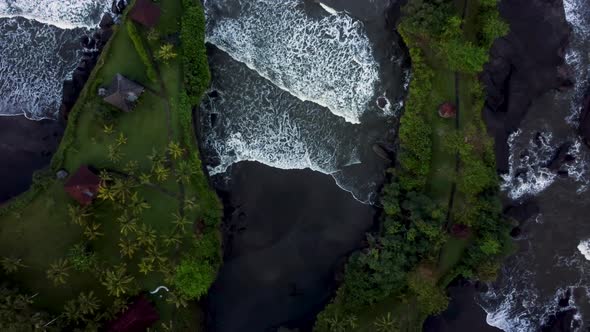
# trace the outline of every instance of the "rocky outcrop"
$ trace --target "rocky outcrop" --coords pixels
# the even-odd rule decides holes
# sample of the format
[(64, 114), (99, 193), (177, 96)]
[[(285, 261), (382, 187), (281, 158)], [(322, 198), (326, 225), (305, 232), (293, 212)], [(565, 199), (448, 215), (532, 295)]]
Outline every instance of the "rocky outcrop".
[(582, 107), (579, 122), (579, 133), (582, 137), (586, 145), (590, 146), (590, 90), (586, 93)]
[(486, 66), (481, 78), (486, 87), (487, 97), (483, 115), (490, 134), (495, 138), (497, 168), (501, 172), (508, 172), (509, 148), (507, 142), (509, 135), (518, 129), (522, 120), (529, 110), (534, 99), (551, 90), (570, 88), (573, 83), (569, 70), (565, 64), (564, 57), (570, 31), (565, 17), (562, 0), (513, 0), (501, 2), (500, 7), (501, 16), (510, 24), (510, 34), (496, 41), (492, 48), (489, 62)]
[(113, 28), (115, 21), (112, 15), (118, 15), (124, 8), (124, 2), (121, 3), (123, 7), (114, 2), (113, 10), (113, 14), (107, 13), (104, 14), (99, 24), (99, 29), (91, 36), (85, 35), (80, 38), (80, 44), (84, 49), (82, 58), (73, 73), (72, 78), (64, 81), (62, 91), (62, 99), (60, 108), (60, 112), (63, 118), (66, 120), (70, 112), (96, 64), (102, 50), (114, 33)]

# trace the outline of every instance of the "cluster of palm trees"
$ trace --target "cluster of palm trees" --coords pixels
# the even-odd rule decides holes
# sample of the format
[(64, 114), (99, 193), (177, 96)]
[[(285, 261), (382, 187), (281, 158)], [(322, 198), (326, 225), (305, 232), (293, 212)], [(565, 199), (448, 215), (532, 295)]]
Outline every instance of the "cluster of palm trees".
[[(107, 149), (107, 156), (110, 162), (117, 164), (121, 161), (124, 155), (121, 148), (128, 143), (128, 138), (123, 134), (125, 133), (120, 132), (116, 139), (114, 143), (109, 145)], [(112, 127), (105, 127), (103, 131), (106, 133), (107, 129), (112, 129)], [(112, 133), (112, 130), (109, 130), (108, 132)]]

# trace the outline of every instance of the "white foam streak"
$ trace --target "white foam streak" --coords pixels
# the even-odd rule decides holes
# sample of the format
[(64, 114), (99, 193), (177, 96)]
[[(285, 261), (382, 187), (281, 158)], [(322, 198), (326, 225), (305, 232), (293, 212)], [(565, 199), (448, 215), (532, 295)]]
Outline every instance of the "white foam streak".
[(359, 123), (361, 116), (375, 97), (375, 88), (379, 79), (377, 62), (374, 58), (370, 44), (362, 23), (343, 13), (338, 13), (317, 19), (309, 17), (302, 8), (302, 2), (298, 0), (286, 0), (278, 2), (273, 0), (255, 0), (239, 3), (239, 15), (235, 17), (222, 15), (225, 6), (231, 6), (225, 2), (206, 0), (205, 5), (208, 20), (207, 41), (213, 44), (275, 84), (303, 101), (310, 101), (328, 108), (333, 113), (352, 123)]
[(111, 4), (111, 0), (44, 0), (40, 1), (36, 0), (0, 0), (0, 18), (6, 18), (21, 17), (58, 27), (62, 29), (71, 29), (83, 27), (88, 28), (95, 27), (98, 23), (102, 14), (108, 10)]
[(585, 259), (590, 261), (590, 239), (585, 240), (581, 241), (580, 242), (577, 247), (577, 248), (581, 254), (585, 257)]
[(327, 12), (332, 15), (337, 15), (339, 12), (333, 8), (330, 7), (321, 2), (319, 2), (319, 5)]

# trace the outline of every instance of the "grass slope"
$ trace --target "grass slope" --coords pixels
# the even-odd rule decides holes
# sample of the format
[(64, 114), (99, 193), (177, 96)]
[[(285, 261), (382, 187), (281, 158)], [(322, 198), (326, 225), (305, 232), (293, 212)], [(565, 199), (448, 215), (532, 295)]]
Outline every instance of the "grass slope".
[[(183, 78), (183, 54), (164, 64), (153, 57), (164, 40), (173, 42), (175, 52), (179, 53), (182, 45), (176, 36), (180, 33), (183, 4), (180, 0), (161, 0), (162, 18), (156, 30), (160, 40), (146, 39), (150, 32), (139, 26), (135, 26), (158, 72), (155, 83), (146, 76), (146, 68), (135, 48), (124, 24), (118, 26), (72, 113), (64, 139), (46, 175), (36, 177), (36, 182), (31, 191), (0, 209), (0, 257), (19, 259), (23, 266), (16, 271), (2, 275), (27, 293), (36, 294), (35, 305), (61, 318), (55, 323), (70, 328), (84, 323), (68, 321), (62, 314), (64, 306), (81, 292), (94, 292), (101, 304), (99, 312), (120, 309), (120, 300), (142, 291), (150, 291), (160, 285), (167, 285), (174, 292), (162, 297), (153, 296), (164, 322), (174, 324), (174, 330), (196, 331), (200, 325), (195, 305), (186, 299), (174, 301), (184, 291), (175, 285), (174, 273), (181, 261), (209, 266), (213, 275), (220, 264), (218, 224), (221, 216), (221, 206), (214, 192), (209, 188), (206, 176), (202, 171), (191, 121), (191, 106), (187, 101)], [(69, 208), (78, 205), (63, 190), (64, 181), (54, 179), (53, 172), (62, 168), (73, 174), (83, 164), (108, 172), (112, 178), (130, 180), (129, 194), (124, 202), (98, 199), (91, 208), (84, 226), (73, 224)], [(147, 88), (132, 112), (123, 113), (104, 103), (96, 93), (99, 87), (108, 85), (117, 72)], [(140, 243), (141, 234), (122, 235), (121, 223), (117, 220), (130, 211), (132, 193), (149, 206), (136, 215), (136, 228), (145, 227), (152, 230), (156, 237), (152, 244), (140, 245), (132, 258), (122, 257), (120, 243), (121, 238), (133, 243)], [(56, 286), (46, 276), (51, 264), (61, 259), (67, 259), (71, 248), (80, 242), (97, 256), (98, 262), (90, 271), (77, 271), (69, 258), (65, 284)], [(104, 271), (125, 265), (127, 275), (133, 278), (132, 287), (122, 296), (112, 296), (103, 285)], [(167, 175), (157, 179), (154, 160), (148, 158), (155, 150)], [(98, 224), (101, 235), (91, 240), (84, 230), (90, 224)], [(180, 239), (177, 245), (164, 245), (164, 239), (170, 234), (177, 234)], [(151, 261), (153, 271), (141, 272), (139, 264), (145, 259)], [(188, 220), (182, 231), (174, 224), (175, 216)], [(105, 321), (110, 316), (106, 315), (84, 319)], [(185, 1), (187, 5), (201, 8), (197, 2)], [(174, 157), (172, 145), (178, 147), (178, 155)], [(186, 307), (174, 305), (188, 302)], [(143, 176), (150, 180), (138, 181)]]

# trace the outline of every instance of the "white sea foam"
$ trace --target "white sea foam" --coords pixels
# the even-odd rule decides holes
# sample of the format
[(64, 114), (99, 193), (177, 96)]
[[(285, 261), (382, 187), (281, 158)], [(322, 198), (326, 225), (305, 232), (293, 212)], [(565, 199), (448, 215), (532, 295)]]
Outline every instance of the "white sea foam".
[(319, 5), (327, 12), (332, 15), (337, 15), (339, 12), (333, 8), (321, 2), (319, 2)]
[(64, 29), (69, 29), (83, 27), (95, 27), (98, 23), (102, 14), (110, 8), (111, 0), (0, 0), (0, 18), (21, 17), (52, 25)]
[(516, 142), (523, 133), (520, 129), (509, 137), (508, 143), (510, 148), (509, 165), (509, 172), (502, 175), (502, 182), (501, 186), (503, 190), (508, 191), (510, 198), (517, 199), (526, 195), (535, 195), (541, 192), (554, 182), (556, 175), (550, 170), (546, 166), (552, 158), (557, 147), (553, 141), (553, 135), (549, 132), (541, 133), (538, 138), (530, 138), (526, 151), (516, 151), (517, 146)]
[(77, 41), (80, 36), (85, 33), (84, 29), (96, 27), (103, 13), (109, 10), (112, 0), (0, 0), (0, 115), (25, 115), (28, 119), (37, 120), (56, 117), (61, 96), (62, 82), (74, 69), (78, 60), (80, 47)]
[(588, 240), (583, 240), (578, 244), (577, 248), (580, 252), (586, 259), (590, 261), (590, 239), (586, 239)]
[(565, 120), (573, 126), (577, 126), (578, 120), (580, 113), (582, 99), (588, 87), (587, 82), (590, 75), (590, 54), (586, 51), (590, 45), (590, 0), (564, 0), (565, 15), (567, 20), (572, 28), (572, 34), (570, 37), (570, 45), (566, 53), (566, 63), (572, 68), (572, 72), (576, 83), (572, 95), (567, 97), (570, 101), (570, 111)]
[(48, 25), (20, 18), (5, 18), (0, 20), (0, 74), (0, 115), (19, 115), (24, 114), (28, 119), (37, 120), (45, 118), (54, 118), (58, 111), (61, 96), (62, 82), (76, 66), (78, 59), (78, 37), (84, 33), (84, 29), (64, 30)]
[[(205, 0), (207, 18), (207, 41), (213, 44), (271, 81), (277, 86), (304, 101), (311, 101), (328, 108), (335, 114), (352, 123), (359, 123), (361, 116), (376, 97), (375, 89), (379, 80), (378, 65), (373, 55), (370, 42), (366, 34), (363, 24), (344, 13), (336, 13), (318, 18), (310, 17), (304, 10), (302, 0), (282, 0), (219, 1)], [(227, 15), (228, 7), (238, 15)]]
[[(333, 114), (329, 110), (311, 102), (304, 102), (277, 87), (242, 64), (234, 60), (221, 51), (216, 51), (211, 54), (212, 88), (216, 92), (207, 97), (202, 106), (206, 136), (204, 141), (206, 150), (215, 158), (216, 162), (208, 162), (210, 174), (222, 174), (233, 164), (243, 161), (256, 161), (279, 169), (309, 169), (333, 176), (341, 188), (352, 193), (355, 198), (362, 202), (370, 202), (376, 189), (382, 172), (362, 168), (360, 147), (371, 146), (372, 135), (363, 124), (358, 125), (352, 124)], [(360, 172), (352, 174), (342, 170), (353, 165), (360, 168)], [(212, 115), (215, 119), (213, 124), (210, 119)], [(375, 130), (374, 122), (371, 128)]]

